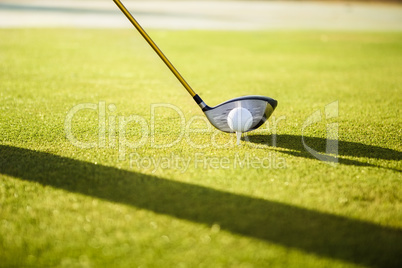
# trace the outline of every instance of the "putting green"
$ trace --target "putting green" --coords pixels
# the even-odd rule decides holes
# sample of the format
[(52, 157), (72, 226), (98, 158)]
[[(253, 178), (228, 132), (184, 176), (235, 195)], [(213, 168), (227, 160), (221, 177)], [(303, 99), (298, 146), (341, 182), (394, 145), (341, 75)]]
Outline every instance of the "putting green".
[(34, 29), (1, 29), (0, 34), (0, 266), (136, 267), (401, 267), (402, 236), (401, 173), (402, 33), (332, 32), (291, 32), (151, 31), (150, 35), (201, 97), (211, 106), (240, 95), (265, 95), (278, 100), (278, 106), (271, 118), (259, 129), (246, 135), (237, 147), (235, 135), (220, 133), (207, 124), (202, 112), (161, 61), (134, 30)]

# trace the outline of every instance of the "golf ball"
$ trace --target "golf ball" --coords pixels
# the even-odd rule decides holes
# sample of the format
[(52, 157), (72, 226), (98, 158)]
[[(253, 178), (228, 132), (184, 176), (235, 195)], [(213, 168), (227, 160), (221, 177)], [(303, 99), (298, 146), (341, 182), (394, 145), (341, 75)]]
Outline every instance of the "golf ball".
[(236, 132), (246, 132), (251, 127), (253, 120), (252, 114), (246, 109), (242, 107), (232, 109), (228, 115), (227, 121), (230, 128), (231, 129)]

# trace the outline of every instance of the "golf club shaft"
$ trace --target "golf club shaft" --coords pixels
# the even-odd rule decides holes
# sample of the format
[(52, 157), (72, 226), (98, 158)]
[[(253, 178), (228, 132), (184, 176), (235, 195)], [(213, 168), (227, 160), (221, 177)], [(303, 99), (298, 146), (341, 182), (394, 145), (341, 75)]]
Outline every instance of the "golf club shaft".
[(176, 69), (163, 53), (153, 41), (143, 28), (141, 26), (121, 2), (120, 0), (113, 0), (120, 9), (134, 26), (154, 50), (162, 60), (176, 77), (186, 89), (193, 98), (197, 101), (195, 97), (199, 98), (190, 86)]

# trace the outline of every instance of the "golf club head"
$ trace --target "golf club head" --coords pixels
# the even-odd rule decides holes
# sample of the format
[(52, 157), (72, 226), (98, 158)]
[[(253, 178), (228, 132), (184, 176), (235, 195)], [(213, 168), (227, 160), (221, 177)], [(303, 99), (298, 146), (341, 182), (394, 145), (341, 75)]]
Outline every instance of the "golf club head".
[(277, 101), (271, 98), (266, 97), (262, 96), (244, 96), (229, 100), (214, 107), (205, 106), (203, 109), (204, 112), (211, 124), (216, 128), (224, 132), (233, 133), (234, 131), (229, 127), (228, 122), (228, 115), (233, 109), (238, 107), (242, 107), (246, 109), (251, 113), (253, 117), (251, 127), (247, 131), (251, 131), (256, 129), (262, 125), (270, 116), (273, 112), (277, 105)]

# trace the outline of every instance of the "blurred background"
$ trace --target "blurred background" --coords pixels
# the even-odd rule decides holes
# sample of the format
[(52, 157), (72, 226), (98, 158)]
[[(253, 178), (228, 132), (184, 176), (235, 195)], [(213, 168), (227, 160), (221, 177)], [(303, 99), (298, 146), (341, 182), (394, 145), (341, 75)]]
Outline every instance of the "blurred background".
[[(123, 0), (123, 2), (145, 28), (164, 29), (208, 29), (231, 30), (266, 29), (323, 29), (346, 30), (362, 30), (381, 31), (385, 30), (402, 31), (402, 0), (376, 1), (278, 1), (233, 1), (228, 0), (212, 1), (195, 1), (185, 0), (177, 1), (161, 0), (155, 1), (145, 0)], [(74, 27), (97, 28), (119, 28), (132, 27), (125, 17), (120, 12), (112, 0), (0, 0), (0, 28), (17, 27)]]

